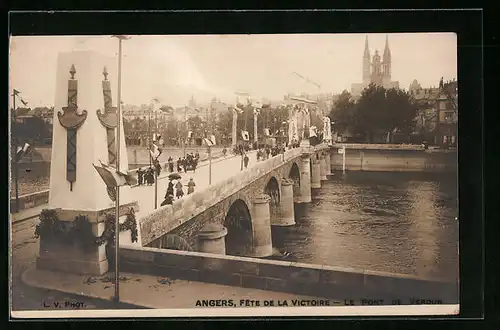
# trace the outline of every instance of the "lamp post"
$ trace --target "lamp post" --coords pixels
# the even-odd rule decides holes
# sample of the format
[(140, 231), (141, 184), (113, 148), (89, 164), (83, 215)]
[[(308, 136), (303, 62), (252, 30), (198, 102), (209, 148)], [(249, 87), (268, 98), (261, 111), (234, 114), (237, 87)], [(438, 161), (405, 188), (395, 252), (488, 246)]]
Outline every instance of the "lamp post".
[[(16, 204), (15, 211), (16, 213), (19, 212), (19, 199), (18, 190), (19, 192), (18, 185), (18, 158), (17, 154), (18, 142), (17, 138), (18, 140), (17, 133), (14, 138), (13, 153), (14, 166), (13, 171), (14, 169), (15, 185), (15, 206)], [(13, 117), (14, 123), (12, 127), (17, 124), (17, 118), (15, 102), (17, 94), (19, 93), (18, 91), (14, 89), (12, 94), (13, 102)]]
[[(119, 41), (118, 64), (118, 82), (117, 103), (118, 107), (117, 111), (116, 142), (116, 153), (117, 157), (116, 162), (116, 167), (117, 171), (120, 171), (120, 146), (121, 142), (120, 138), (121, 124), (121, 80), (122, 58), (122, 41), (126, 40), (131, 38), (123, 35), (115, 35), (111, 37), (116, 37)], [(119, 195), (120, 189), (118, 185), (116, 188), (115, 227), (115, 294), (114, 299), (117, 304), (119, 301), (119, 236), (120, 231), (119, 230), (120, 222), (119, 224), (120, 206), (119, 200), (120, 194)]]
[[(151, 149), (151, 112), (152, 106), (150, 105), (148, 113), (148, 147), (150, 151)], [(151, 158), (150, 156), (149, 162), (150, 168), (152, 164)]]

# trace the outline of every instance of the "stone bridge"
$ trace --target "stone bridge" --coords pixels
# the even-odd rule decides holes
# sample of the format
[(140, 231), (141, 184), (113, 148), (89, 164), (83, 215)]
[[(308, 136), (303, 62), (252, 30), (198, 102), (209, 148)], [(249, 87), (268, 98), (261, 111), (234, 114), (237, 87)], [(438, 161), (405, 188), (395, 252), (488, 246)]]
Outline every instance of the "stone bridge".
[[(301, 147), (289, 150), (282, 154), (259, 162), (246, 170), (177, 201), (172, 205), (166, 205), (152, 212), (140, 220), (141, 244), (144, 246), (168, 249), (186, 249), (210, 252), (199, 246), (197, 239), (201, 230), (208, 224), (212, 224), (211, 228), (218, 228), (225, 233), (225, 253), (230, 255), (254, 257), (263, 257), (272, 255), (271, 226), (287, 226), (295, 224), (293, 203), (306, 203), (311, 201), (311, 188), (321, 188), (321, 180), (326, 180), (330, 170), (330, 148), (326, 144), (313, 147)], [(181, 238), (185, 246), (180, 248), (172, 237)], [(219, 234), (211, 233), (214, 238)]]

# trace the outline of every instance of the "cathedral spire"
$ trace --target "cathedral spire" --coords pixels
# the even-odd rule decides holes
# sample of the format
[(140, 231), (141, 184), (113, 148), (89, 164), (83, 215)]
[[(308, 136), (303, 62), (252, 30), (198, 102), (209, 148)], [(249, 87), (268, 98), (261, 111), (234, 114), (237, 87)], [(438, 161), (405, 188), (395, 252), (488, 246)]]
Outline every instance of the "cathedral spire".
[(365, 39), (365, 45), (363, 59), (363, 83), (368, 84), (370, 80), (371, 72), (371, 58), (368, 43), (368, 36), (366, 36)]
[(368, 36), (366, 36), (365, 39), (364, 57), (364, 58), (368, 58), (368, 59), (370, 58), (370, 54), (368, 42)]
[(384, 50), (383, 57), (384, 62), (390, 63), (391, 59), (391, 54), (389, 46), (388, 38), (388, 34), (386, 34), (386, 39), (385, 46)]

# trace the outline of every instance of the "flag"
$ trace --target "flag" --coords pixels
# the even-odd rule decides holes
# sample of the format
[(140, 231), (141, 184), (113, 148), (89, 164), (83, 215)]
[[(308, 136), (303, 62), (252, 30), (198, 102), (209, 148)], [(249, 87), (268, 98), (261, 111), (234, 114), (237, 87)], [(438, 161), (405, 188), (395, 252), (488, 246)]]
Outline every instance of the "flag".
[(244, 112), (242, 108), (242, 105), (237, 103), (238, 104), (236, 104), (231, 107), (239, 113), (243, 113)]
[(92, 164), (105, 183), (107, 187), (114, 187), (128, 185), (133, 185), (137, 184), (137, 179), (131, 175), (127, 173), (121, 172), (110, 166), (103, 163), (99, 160), (100, 165)]
[(249, 141), (249, 132), (247, 131), (242, 131), (241, 134), (244, 141)]
[(18, 146), (18, 147), (16, 151), (18, 157), (19, 157), (23, 156), (27, 154), (31, 151), (31, 147), (30, 144), (26, 143), (21, 147), (22, 146)]
[(216, 139), (214, 135), (210, 135), (212, 136), (209, 136), (209, 138), (204, 138), (204, 141), (207, 146), (215, 146), (216, 144)]
[(316, 130), (317, 130), (316, 126), (310, 126), (309, 131), (309, 137), (317, 137), (317, 135)]
[(255, 115), (259, 115), (260, 113), (260, 108), (254, 108), (253, 111), (254, 116)]
[(159, 148), (156, 144), (152, 144), (152, 149), (150, 150), (150, 154), (153, 159), (157, 159), (160, 156), (162, 152), (161, 148)]

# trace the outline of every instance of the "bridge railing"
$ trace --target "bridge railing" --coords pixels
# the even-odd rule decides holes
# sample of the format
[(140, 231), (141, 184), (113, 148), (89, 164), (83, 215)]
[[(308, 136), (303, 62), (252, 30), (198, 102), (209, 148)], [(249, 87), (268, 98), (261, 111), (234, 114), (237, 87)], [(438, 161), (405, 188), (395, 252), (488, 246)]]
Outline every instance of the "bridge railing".
[(279, 155), (257, 163), (251, 167), (237, 174), (211, 186), (204, 190), (195, 192), (179, 200), (177, 200), (171, 205), (165, 205), (145, 216), (140, 219), (141, 237), (141, 243), (143, 246), (151, 242), (186, 222), (202, 212), (229, 197), (251, 183), (281, 166), (285, 163), (299, 156), (304, 152), (304, 148), (294, 148), (296, 149), (287, 150), (284, 155)]

